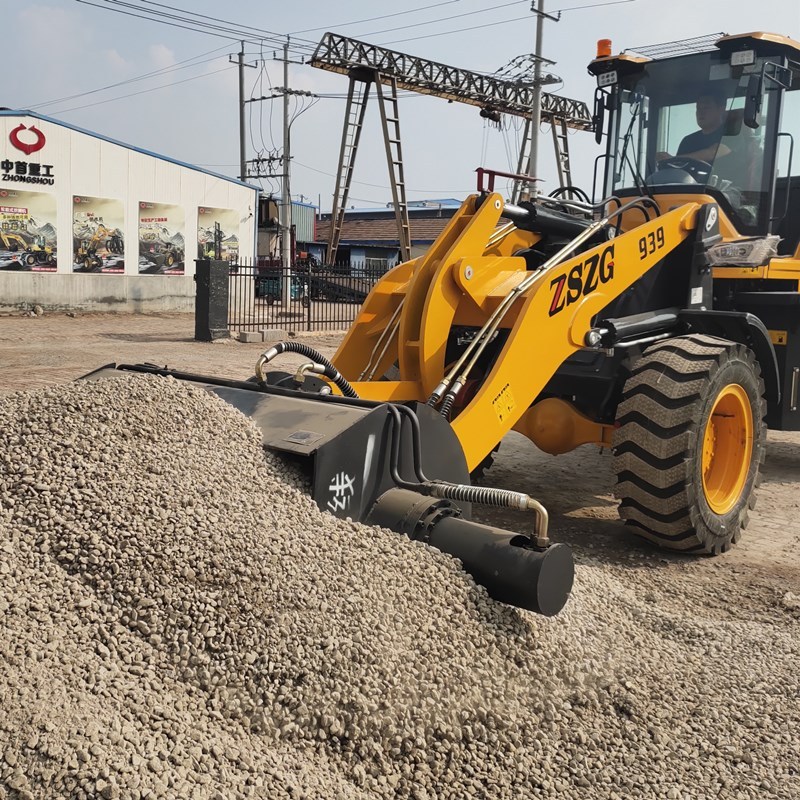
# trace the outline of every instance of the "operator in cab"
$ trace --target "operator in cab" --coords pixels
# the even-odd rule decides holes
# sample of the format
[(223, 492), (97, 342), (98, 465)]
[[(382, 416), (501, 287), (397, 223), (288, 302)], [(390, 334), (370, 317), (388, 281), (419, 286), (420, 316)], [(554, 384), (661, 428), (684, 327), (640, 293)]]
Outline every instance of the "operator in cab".
[[(720, 142), (725, 133), (726, 113), (726, 99), (723, 93), (714, 89), (708, 89), (696, 99), (696, 120), (700, 130), (684, 137), (678, 148), (677, 157), (690, 158), (712, 164), (716, 158), (727, 156), (732, 152), (729, 146)], [(672, 158), (671, 154), (664, 152), (659, 152), (656, 157), (658, 162)]]

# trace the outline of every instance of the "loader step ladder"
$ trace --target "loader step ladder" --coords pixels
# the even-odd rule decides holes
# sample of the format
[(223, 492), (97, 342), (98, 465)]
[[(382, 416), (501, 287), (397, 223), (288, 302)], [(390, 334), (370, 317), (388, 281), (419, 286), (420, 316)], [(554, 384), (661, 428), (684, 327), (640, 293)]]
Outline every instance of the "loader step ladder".
[(410, 260), (410, 231), (400, 132), (398, 99), (397, 98), (397, 82), (393, 77), (389, 84), (388, 97), (380, 79), (376, 74), (375, 84), (380, 110), (395, 216), (397, 224), (401, 258), (403, 262)]
[(351, 72), (350, 78), (338, 167), (333, 202), (328, 258), (328, 262), (335, 265), (352, 178), (355, 159), (362, 130), (371, 80)]
[[(566, 188), (571, 186), (571, 175), (569, 154), (568, 127), (566, 118), (553, 115), (550, 122), (560, 186), (566, 193)], [(530, 175), (530, 153), (531, 119), (526, 117), (522, 138), (517, 168), (517, 175)], [(512, 189), (511, 202), (515, 203), (519, 202), (523, 181), (515, 181)]]

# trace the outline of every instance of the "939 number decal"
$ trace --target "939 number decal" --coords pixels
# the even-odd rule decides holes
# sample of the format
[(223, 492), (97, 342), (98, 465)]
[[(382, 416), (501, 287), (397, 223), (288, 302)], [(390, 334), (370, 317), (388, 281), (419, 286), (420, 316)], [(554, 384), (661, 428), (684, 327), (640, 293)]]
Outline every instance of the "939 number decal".
[(648, 256), (663, 248), (665, 244), (665, 236), (663, 227), (660, 227), (655, 230), (640, 238), (638, 242), (640, 257), (643, 260)]

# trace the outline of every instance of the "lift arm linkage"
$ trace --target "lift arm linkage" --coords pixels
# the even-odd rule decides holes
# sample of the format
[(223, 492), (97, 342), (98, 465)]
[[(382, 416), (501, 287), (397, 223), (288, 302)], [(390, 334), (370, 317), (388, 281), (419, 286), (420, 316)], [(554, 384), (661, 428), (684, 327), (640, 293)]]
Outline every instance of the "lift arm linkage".
[[(513, 288), (531, 277), (522, 258), (510, 254), (522, 243), (518, 231), (508, 231), (506, 249), (494, 234), (504, 206), (499, 194), (491, 194), (482, 200), (476, 195), (469, 197), (425, 256), (410, 264), (399, 265), (376, 285), (333, 361), (362, 398), (399, 401), (425, 401), (446, 372), (445, 352), (451, 327), (461, 325), (482, 326)], [(693, 229), (699, 205), (691, 202), (540, 272), (504, 315), (501, 326), (510, 333), (475, 395), (451, 423), (464, 451), (469, 469), (473, 469), (523, 416), (567, 357), (586, 346), (585, 339), (595, 316), (685, 240)], [(401, 303), (398, 331), (383, 356), (376, 375), (381, 378), (386, 367), (398, 362), (399, 380), (356, 381), (380, 334)]]

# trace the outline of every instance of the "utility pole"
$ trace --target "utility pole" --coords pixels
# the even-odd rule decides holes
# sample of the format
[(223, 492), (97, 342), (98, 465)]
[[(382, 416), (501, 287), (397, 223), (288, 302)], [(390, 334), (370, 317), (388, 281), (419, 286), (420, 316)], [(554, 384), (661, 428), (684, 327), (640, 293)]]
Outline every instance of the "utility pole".
[(240, 41), (240, 50), (237, 56), (237, 60), (234, 62), (229, 54), (229, 62), (238, 64), (239, 104), (239, 136), (240, 164), (239, 179), (244, 182), (248, 179), (246, 155), (245, 134), (244, 66), (255, 68), (256, 64), (246, 64), (244, 61), (244, 41)]
[(241, 41), (238, 56), (239, 99), (239, 123), (240, 167), (240, 179), (243, 183), (247, 179), (246, 164), (245, 139), (245, 118), (244, 95), (244, 42)]
[(284, 114), (283, 123), (283, 170), (282, 193), (283, 216), (282, 223), (282, 253), (281, 258), (283, 271), (282, 276), (282, 304), (283, 310), (289, 312), (291, 305), (291, 229), (292, 221), (290, 187), (290, 155), (289, 106), (289, 39), (288, 35), (283, 49), (284, 77), (283, 110)]
[[(543, 80), (541, 67), (544, 60), (542, 54), (543, 27), (544, 17), (557, 22), (559, 17), (546, 14), (544, 10), (544, 0), (536, 0), (532, 0), (531, 9), (537, 16), (532, 99), (530, 142), (528, 175), (535, 179), (538, 167), (538, 141), (541, 123), (541, 109), (542, 87), (545, 82), (550, 82), (550, 80)], [(536, 183), (532, 180), (527, 187), (531, 197), (537, 194)]]
[[(283, 50), (283, 58), (279, 59), (273, 54), (273, 60), (282, 60), (284, 67), (284, 87), (273, 87), (273, 95), (250, 98), (247, 103), (271, 101), (283, 96), (283, 151), (273, 150), (265, 157), (258, 157), (246, 163), (254, 165), (254, 177), (282, 178), (279, 217), (281, 273), (281, 288), (282, 294), (280, 315), (291, 315), (292, 262), (294, 249), (292, 239), (292, 209), (290, 187), (291, 158), (290, 145), (290, 95), (302, 95), (316, 97), (312, 92), (288, 89), (290, 39), (287, 35)], [(282, 168), (280, 173), (275, 173), (273, 165), (280, 163)], [(303, 63), (296, 61), (292, 63)]]

